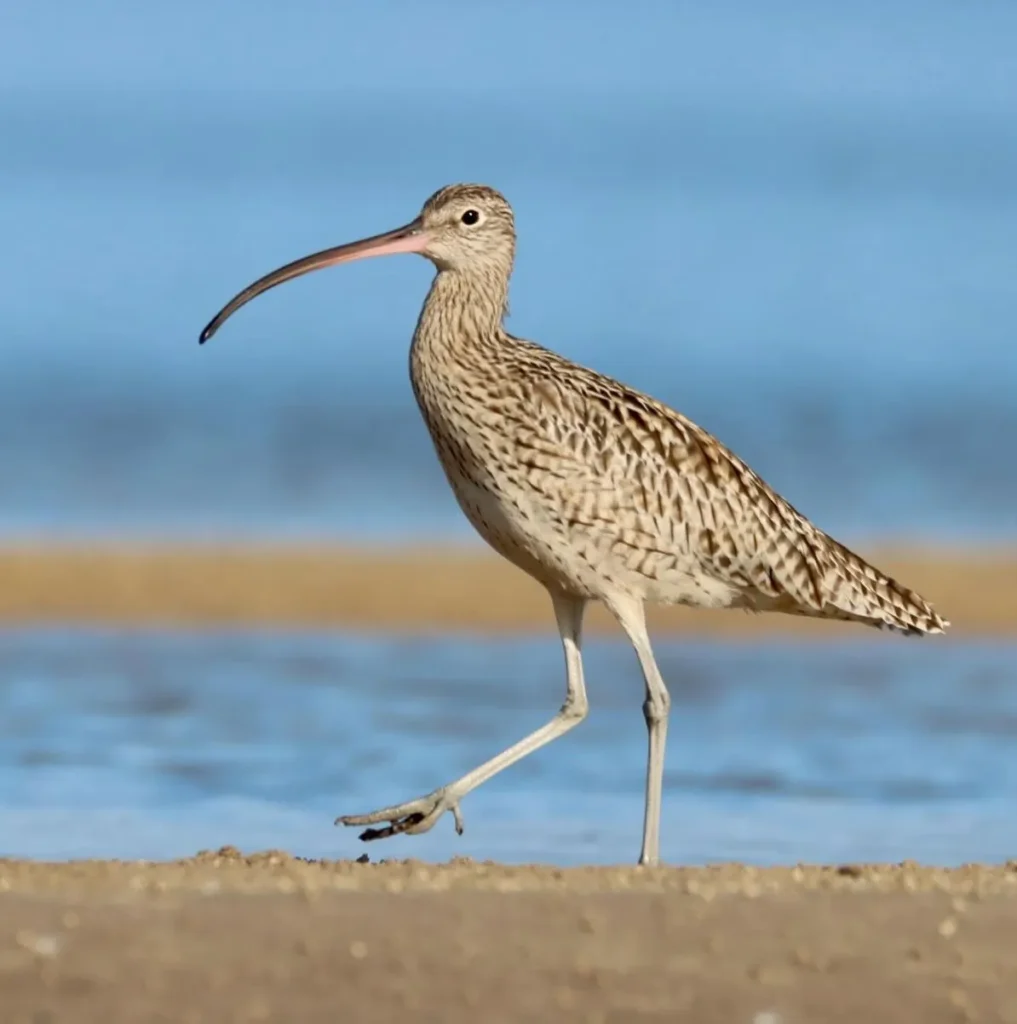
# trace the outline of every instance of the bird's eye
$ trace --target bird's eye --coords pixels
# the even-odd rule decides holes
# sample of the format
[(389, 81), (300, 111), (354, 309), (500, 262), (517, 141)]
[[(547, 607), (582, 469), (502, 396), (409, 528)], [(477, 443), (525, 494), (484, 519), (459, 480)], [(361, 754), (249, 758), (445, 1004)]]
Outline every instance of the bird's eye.
[(462, 214), (461, 219), (462, 223), (469, 225), (475, 225), (479, 220), (480, 216), (477, 210), (473, 209), (469, 209)]

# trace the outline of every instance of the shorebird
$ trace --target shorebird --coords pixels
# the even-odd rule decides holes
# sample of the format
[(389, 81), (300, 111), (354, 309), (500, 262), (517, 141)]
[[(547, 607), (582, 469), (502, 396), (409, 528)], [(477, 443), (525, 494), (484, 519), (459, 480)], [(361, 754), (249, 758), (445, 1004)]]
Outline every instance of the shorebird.
[(550, 595), (565, 656), (565, 701), (555, 716), (542, 727), (456, 780), (416, 799), (368, 813), (339, 817), (335, 824), (363, 827), (363, 841), (426, 832), (448, 811), (462, 834), (461, 799), (491, 777), (577, 726), (589, 713), (581, 656), (582, 621), (588, 601), (599, 600), (611, 611), (635, 648), (645, 686), (644, 712), (648, 741), (641, 865), (659, 864), (662, 785), (670, 697), (651, 648), (643, 611), (647, 603), (770, 611), (856, 622), (912, 635), (942, 633), (949, 624), (928, 602), (820, 530), (715, 438), (681, 414), (643, 393), (507, 332), (503, 326), (516, 243), (513, 209), (499, 191), (479, 184), (455, 184), (434, 192), (413, 221), (395, 230), (304, 257), (266, 275), (233, 297), (199, 336), (203, 344), (244, 304), (276, 285), (313, 270), (372, 256), (412, 252), (430, 259), (437, 271), (414, 331), (410, 352), (411, 386), (448, 481), (466, 518), (494, 550), (542, 584)]

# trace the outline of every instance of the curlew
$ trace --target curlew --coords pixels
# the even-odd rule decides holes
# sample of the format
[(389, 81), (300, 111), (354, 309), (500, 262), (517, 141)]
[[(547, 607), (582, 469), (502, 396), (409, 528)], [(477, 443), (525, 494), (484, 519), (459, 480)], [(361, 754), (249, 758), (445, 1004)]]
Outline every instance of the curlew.
[(467, 519), (494, 550), (541, 583), (549, 593), (565, 654), (565, 701), (548, 723), (460, 778), (424, 796), (374, 812), (340, 817), (336, 824), (366, 827), (362, 840), (429, 831), (441, 815), (450, 811), (461, 834), (460, 800), (491, 777), (577, 726), (589, 712), (581, 656), (582, 620), (587, 603), (597, 599), (609, 609), (634, 646), (645, 685), (644, 712), (648, 741), (641, 865), (659, 864), (662, 784), (670, 698), (652, 651), (643, 613), (647, 602), (786, 613), (851, 621), (909, 634), (941, 634), (948, 625), (921, 596), (895, 581), (813, 525), (725, 446), (683, 415), (638, 391), (504, 330), (516, 238), (513, 209), (501, 194), (488, 186), (461, 184), (444, 187), (427, 200), (416, 220), (394, 231), (316, 253), (267, 274), (234, 297), (207, 326), (199, 339), (204, 343), (243, 305), (268, 289), (312, 270), (371, 256), (412, 252), (429, 258), (437, 270), (411, 340), (410, 373), (413, 390), (445, 474)]

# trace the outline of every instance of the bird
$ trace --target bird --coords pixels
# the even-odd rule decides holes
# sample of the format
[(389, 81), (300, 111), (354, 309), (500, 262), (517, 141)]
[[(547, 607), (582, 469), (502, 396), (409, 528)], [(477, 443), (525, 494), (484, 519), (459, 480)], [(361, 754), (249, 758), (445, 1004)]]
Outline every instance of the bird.
[(648, 604), (740, 609), (855, 622), (908, 635), (942, 634), (950, 624), (923, 598), (859, 556), (812, 523), (721, 442), (684, 415), (640, 391), (505, 329), (517, 238), (513, 208), (500, 192), (485, 184), (451, 184), (429, 196), (417, 217), (403, 227), (297, 259), (255, 281), (226, 304), (201, 332), (205, 344), (240, 307), (267, 290), (308, 272), (369, 257), (413, 253), (429, 259), (436, 271), (412, 336), (409, 364), (412, 389), (445, 476), (464, 515), (491, 548), (541, 584), (549, 595), (564, 655), (565, 699), (550, 721), (466, 774), (423, 796), (371, 812), (340, 816), (335, 823), (362, 828), (362, 841), (428, 832), (447, 811), (462, 834), (462, 798), (493, 776), (570, 731), (586, 718), (589, 708), (581, 650), (584, 613), (591, 601), (605, 605), (633, 646), (642, 675), (647, 746), (642, 838), (638, 864), (659, 866), (662, 792), (670, 697), (652, 650), (644, 613)]

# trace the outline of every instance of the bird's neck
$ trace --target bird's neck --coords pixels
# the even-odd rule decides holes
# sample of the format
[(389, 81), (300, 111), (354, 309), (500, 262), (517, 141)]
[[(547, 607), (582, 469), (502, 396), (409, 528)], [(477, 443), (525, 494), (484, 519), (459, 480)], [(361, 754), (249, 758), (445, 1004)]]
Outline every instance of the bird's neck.
[(454, 270), (441, 270), (434, 279), (420, 315), (414, 335), (414, 351), (421, 355), (442, 356), (446, 359), (497, 344), (504, 335), (502, 322), (507, 312), (508, 275), (492, 270), (477, 270), (466, 273)]

